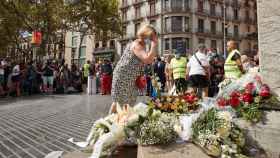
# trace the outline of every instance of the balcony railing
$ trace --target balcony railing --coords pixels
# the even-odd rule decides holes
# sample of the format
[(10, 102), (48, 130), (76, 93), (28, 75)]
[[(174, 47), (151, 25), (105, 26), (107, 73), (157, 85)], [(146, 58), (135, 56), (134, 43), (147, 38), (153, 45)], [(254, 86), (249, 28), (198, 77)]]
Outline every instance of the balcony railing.
[(165, 14), (170, 13), (186, 13), (186, 12), (190, 13), (191, 11), (192, 10), (188, 7), (183, 8), (185, 7), (166, 7), (165, 6), (164, 11)]
[(196, 14), (201, 15), (205, 15), (206, 16), (210, 14), (209, 11), (209, 10), (198, 8), (195, 9)]

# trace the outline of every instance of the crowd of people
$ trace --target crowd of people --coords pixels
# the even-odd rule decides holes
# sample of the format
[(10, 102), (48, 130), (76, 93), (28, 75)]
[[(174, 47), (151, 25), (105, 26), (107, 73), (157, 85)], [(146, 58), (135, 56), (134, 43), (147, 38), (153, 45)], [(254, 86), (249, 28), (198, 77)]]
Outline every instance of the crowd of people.
[(60, 61), (54, 60), (47, 60), (39, 62), (38, 61), (34, 62), (32, 61), (26, 62), (14, 62), (8, 58), (4, 58), (0, 60), (0, 97), (4, 97), (11, 96), (18, 97), (23, 95), (44, 94), (61, 94), (78, 93), (85, 92), (87, 88), (85, 87), (88, 83), (88, 79), (95, 75), (97, 79), (95, 84), (97, 88), (95, 93), (110, 94), (110, 90), (111, 88), (109, 83), (111, 79), (112, 69), (111, 63), (107, 60), (99, 62), (95, 64), (89, 61), (80, 67), (74, 63), (70, 66), (66, 64), (64, 60)]
[[(44, 93), (45, 94), (64, 94), (86, 92), (89, 94), (94, 94), (111, 95), (113, 72), (113, 66), (110, 60), (102, 60), (94, 62), (88, 61), (80, 67), (73, 63), (70, 67), (63, 60), (59, 62), (54, 60), (45, 60), (45, 62), (36, 62), (30, 61), (26, 63), (19, 63), (13, 62), (9, 59), (0, 59), (0, 97), (28, 95)], [(230, 41), (228, 48), (228, 52), (235, 52), (227, 55), (227, 58), (221, 53), (214, 49), (209, 49), (203, 44), (198, 45), (198, 50), (188, 56), (175, 50), (168, 55), (163, 57), (156, 57), (153, 62), (145, 65), (143, 75), (147, 84), (138, 91), (138, 95), (144, 95), (151, 96), (153, 91), (152, 77), (156, 76), (161, 84), (161, 92), (169, 92), (175, 89), (176, 93), (181, 93), (191, 88), (195, 92), (201, 90), (203, 96), (213, 97), (218, 93), (219, 89), (218, 85), (227, 77), (232, 77), (233, 66), (237, 66), (241, 74), (258, 65), (258, 58), (257, 54), (253, 59), (239, 53), (237, 49), (234, 41)]]

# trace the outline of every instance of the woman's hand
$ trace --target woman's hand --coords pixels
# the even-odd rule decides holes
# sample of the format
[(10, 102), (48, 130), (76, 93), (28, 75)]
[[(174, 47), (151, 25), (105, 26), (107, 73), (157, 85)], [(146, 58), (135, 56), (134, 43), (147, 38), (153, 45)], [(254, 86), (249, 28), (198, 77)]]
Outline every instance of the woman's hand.
[(157, 37), (156, 33), (153, 33), (151, 38), (152, 44), (152, 45), (157, 46), (158, 42), (158, 35)]

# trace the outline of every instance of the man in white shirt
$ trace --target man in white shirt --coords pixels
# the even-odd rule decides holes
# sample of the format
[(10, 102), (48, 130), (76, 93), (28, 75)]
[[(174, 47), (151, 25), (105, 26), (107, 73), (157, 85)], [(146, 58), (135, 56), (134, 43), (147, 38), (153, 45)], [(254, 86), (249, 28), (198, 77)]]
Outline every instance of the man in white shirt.
[(190, 59), (187, 65), (187, 70), (189, 78), (190, 85), (196, 93), (199, 87), (203, 89), (203, 93), (202, 96), (204, 97), (208, 97), (209, 76), (209, 63), (208, 59), (206, 55), (206, 47), (204, 44), (200, 44), (198, 48), (198, 50)]

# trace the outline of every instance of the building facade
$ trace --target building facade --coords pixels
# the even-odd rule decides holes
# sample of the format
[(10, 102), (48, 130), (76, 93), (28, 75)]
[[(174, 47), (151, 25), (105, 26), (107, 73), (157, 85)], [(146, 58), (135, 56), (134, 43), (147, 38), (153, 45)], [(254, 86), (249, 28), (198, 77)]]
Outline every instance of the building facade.
[(198, 43), (205, 43), (209, 48), (213, 48), (223, 52), (224, 48), (224, 39), (228, 40), (232, 39), (238, 42), (238, 46), (241, 52), (249, 54), (255, 52), (257, 48), (257, 11), (256, 0), (120, 0), (120, 11), (122, 19), (122, 25), (123, 35), (119, 42), (120, 42), (119, 51), (123, 51), (128, 41), (135, 39), (136, 31), (144, 24), (150, 24), (155, 26), (159, 33), (159, 50), (161, 55), (174, 52), (173, 50), (189, 53), (194, 52)]

